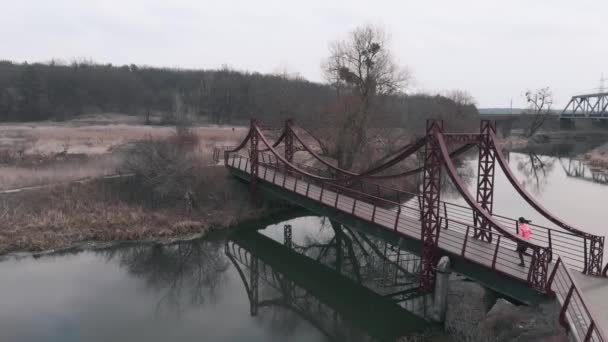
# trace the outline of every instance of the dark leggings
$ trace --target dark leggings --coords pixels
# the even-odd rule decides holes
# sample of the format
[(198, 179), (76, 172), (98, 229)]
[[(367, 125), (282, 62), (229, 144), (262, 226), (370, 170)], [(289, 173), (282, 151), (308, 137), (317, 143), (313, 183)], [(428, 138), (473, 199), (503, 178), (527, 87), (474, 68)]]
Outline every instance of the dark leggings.
[(521, 264), (524, 264), (524, 260), (523, 255), (526, 251), (527, 250), (527, 246), (525, 244), (519, 243), (518, 243), (516, 251), (517, 251), (520, 259)]

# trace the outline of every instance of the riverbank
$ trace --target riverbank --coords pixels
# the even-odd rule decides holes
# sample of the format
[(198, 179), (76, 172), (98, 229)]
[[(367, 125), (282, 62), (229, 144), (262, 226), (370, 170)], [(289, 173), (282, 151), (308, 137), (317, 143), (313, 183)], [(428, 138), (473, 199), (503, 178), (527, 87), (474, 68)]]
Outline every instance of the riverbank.
[(254, 203), (247, 194), (248, 186), (232, 178), (224, 168), (216, 167), (208, 170), (208, 176), (213, 179), (214, 185), (198, 197), (196, 205), (191, 207), (179, 202), (171, 206), (149, 206), (142, 203), (136, 192), (137, 186), (132, 179), (110, 179), (81, 183), (68, 184), (0, 196), (0, 254), (15, 252), (36, 252), (45, 250), (65, 248), (84, 241), (95, 241), (100, 242), (134, 240), (149, 240), (186, 237), (195, 235), (203, 235), (208, 231), (227, 228), (248, 220), (261, 218), (286, 208), (286, 206), (263, 199)]
[(0, 254), (22, 251), (35, 252), (66, 247), (85, 241), (153, 240), (188, 236), (235, 225), (243, 220), (258, 218), (272, 213), (275, 207), (266, 202), (252, 203), (247, 193), (247, 187), (230, 177), (224, 168), (214, 166), (211, 160), (211, 152), (214, 145), (231, 145), (240, 140), (247, 130), (243, 127), (193, 126), (178, 132), (175, 127), (142, 125), (127, 116), (115, 114), (106, 118), (97, 116), (58, 123), (0, 124)]
[(601, 145), (582, 155), (582, 159), (586, 162), (589, 167), (604, 171), (608, 170), (608, 142)]
[(568, 337), (563, 327), (559, 325), (559, 316), (560, 308), (557, 301), (548, 301), (535, 306), (518, 305), (504, 298), (499, 297), (498, 294), (474, 282), (458, 277), (453, 277), (449, 283), (447, 310), (444, 327), (453, 340), (466, 342), (485, 341), (542, 341), (569, 342)]

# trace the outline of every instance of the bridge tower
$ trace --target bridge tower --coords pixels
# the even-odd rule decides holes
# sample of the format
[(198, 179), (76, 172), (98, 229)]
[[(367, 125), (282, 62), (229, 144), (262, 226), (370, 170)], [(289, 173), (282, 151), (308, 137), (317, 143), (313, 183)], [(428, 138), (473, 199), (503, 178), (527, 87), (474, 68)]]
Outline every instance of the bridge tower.
[[(479, 150), (477, 188), (477, 201), (483, 209), (491, 214), (493, 207), (493, 194), (495, 166), (496, 156), (494, 152), (491, 134), (496, 134), (496, 123), (489, 120), (481, 120), (480, 125), (480, 140), (478, 144)], [(475, 229), (474, 237), (483, 241), (490, 242), (492, 241), (491, 227), (485, 219), (479, 215), (474, 214), (474, 219), (475, 227), (484, 230)]]
[(435, 277), (435, 263), (438, 258), (438, 241), (440, 230), (440, 211), (441, 175), (441, 156), (439, 143), (435, 137), (435, 133), (443, 133), (443, 121), (439, 120), (427, 120), (426, 129), (427, 139), (425, 148), (422, 203), (422, 225), (421, 238), (422, 242), (421, 275), (421, 290), (428, 293), (434, 289)]
[(285, 135), (284, 140), (285, 154), (285, 158), (288, 162), (292, 163), (293, 161), (294, 150), (293, 143), (293, 135), (292, 128), (293, 120), (291, 119), (287, 119), (285, 123)]

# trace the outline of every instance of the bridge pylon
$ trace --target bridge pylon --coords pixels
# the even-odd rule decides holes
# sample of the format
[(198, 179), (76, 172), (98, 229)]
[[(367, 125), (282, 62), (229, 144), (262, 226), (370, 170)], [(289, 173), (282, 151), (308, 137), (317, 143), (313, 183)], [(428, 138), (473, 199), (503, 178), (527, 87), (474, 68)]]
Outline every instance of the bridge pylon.
[(433, 291), (435, 282), (435, 264), (438, 259), (438, 242), (440, 230), (440, 204), (441, 182), (441, 156), (439, 143), (435, 137), (436, 133), (443, 133), (443, 121), (439, 120), (427, 120), (426, 128), (427, 140), (425, 148), (425, 158), (423, 178), (422, 209), (422, 228), (421, 232), (422, 248), (420, 287), (422, 291), (428, 292)]
[(259, 156), (259, 138), (258, 133), (256, 129), (254, 129), (256, 125), (256, 119), (251, 119), (251, 126), (250, 133), (251, 131), (250, 142), (250, 159), (249, 157), (250, 162), (251, 174), (252, 175), (250, 183), (250, 190), (252, 195), (255, 194), (258, 176), (259, 162), (258, 160)]
[(285, 131), (284, 144), (284, 149), (285, 159), (291, 163), (292, 161), (293, 163), (294, 148), (293, 143), (293, 135), (292, 128), (293, 120), (291, 119), (287, 119), (285, 123), (285, 128), (284, 133)]
[[(494, 180), (496, 156), (494, 152), (492, 136), (491, 133), (496, 134), (496, 122), (488, 120), (481, 120), (480, 125), (480, 139), (478, 143), (479, 156), (478, 159), (477, 196), (476, 200), (484, 210), (491, 214), (493, 209), (493, 200)], [(474, 211), (474, 218), (475, 228), (482, 228), (474, 230), (474, 237), (483, 241), (492, 242), (491, 226), (481, 215), (477, 215)]]

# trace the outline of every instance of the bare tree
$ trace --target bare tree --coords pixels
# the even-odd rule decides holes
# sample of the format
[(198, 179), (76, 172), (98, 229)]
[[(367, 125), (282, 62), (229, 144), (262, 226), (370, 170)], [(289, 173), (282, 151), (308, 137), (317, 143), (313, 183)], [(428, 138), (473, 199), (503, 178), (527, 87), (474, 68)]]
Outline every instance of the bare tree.
[(334, 41), (330, 45), (330, 54), (323, 66), (324, 73), (329, 83), (336, 88), (338, 102), (342, 104), (333, 116), (338, 131), (335, 135), (335, 155), (340, 166), (348, 168), (352, 166), (355, 154), (361, 150), (366, 141), (368, 127), (371, 115), (377, 109), (378, 101), (384, 96), (393, 94), (405, 88), (410, 77), (406, 69), (399, 66), (390, 51), (384, 31), (377, 27), (369, 26), (364, 26), (355, 29), (343, 40)]
[(133, 181), (139, 185), (139, 190), (142, 194), (146, 194), (146, 203), (152, 205), (167, 205), (185, 201), (187, 211), (193, 210), (196, 189), (200, 189), (202, 181), (199, 176), (204, 172), (203, 167), (207, 162), (192, 151), (198, 143), (196, 135), (190, 133), (178, 131), (167, 140), (157, 140), (149, 139), (133, 142), (121, 148), (124, 155), (124, 163), (121, 168), (126, 172), (134, 174)]
[(525, 113), (526, 114), (535, 116), (526, 132), (526, 136), (530, 137), (536, 133), (540, 129), (551, 112), (551, 107), (553, 103), (553, 97), (551, 89), (548, 86), (534, 91), (528, 90), (524, 95), (529, 106)]
[(472, 106), (477, 104), (477, 101), (475, 99), (468, 91), (464, 90), (452, 90), (447, 92), (445, 96), (450, 99), (454, 101), (457, 105), (466, 106)]

